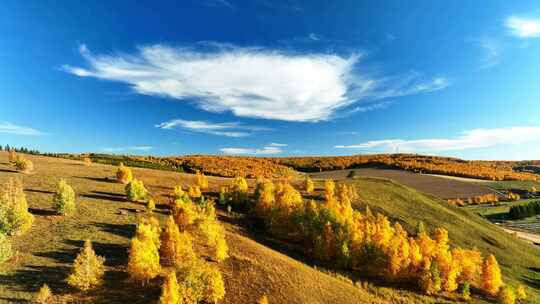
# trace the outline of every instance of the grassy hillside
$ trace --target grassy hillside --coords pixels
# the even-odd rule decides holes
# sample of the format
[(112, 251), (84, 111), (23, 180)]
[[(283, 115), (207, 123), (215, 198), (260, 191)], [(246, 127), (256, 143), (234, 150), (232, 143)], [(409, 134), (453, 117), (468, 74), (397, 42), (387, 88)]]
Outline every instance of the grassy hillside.
[(384, 213), (393, 219), (401, 222), (407, 230), (414, 232), (419, 221), (423, 221), (428, 228), (441, 227), (447, 228), (452, 244), (467, 247), (476, 247), (486, 254), (493, 253), (501, 265), (507, 283), (515, 284), (519, 282), (531, 288), (531, 303), (540, 303), (540, 250), (533, 247), (505, 232), (500, 228), (479, 216), (463, 208), (451, 206), (445, 202), (389, 180), (378, 178), (364, 178), (352, 180), (357, 186), (360, 199), (356, 204), (356, 208), (363, 209), (367, 206), (374, 210)]
[[(108, 165), (94, 164), (88, 168), (78, 161), (36, 156), (27, 156), (35, 165), (35, 172), (27, 175), (15, 172), (7, 162), (7, 154), (0, 151), (0, 185), (11, 177), (21, 178), (26, 195), (35, 220), (30, 230), (23, 235), (10, 237), (18, 254), (0, 266), (0, 303), (23, 303), (28, 302), (43, 283), (47, 283), (55, 294), (69, 303), (155, 303), (159, 296), (162, 278), (155, 279), (145, 286), (130, 281), (126, 272), (127, 254), (130, 239), (133, 235), (137, 221), (146, 211), (144, 205), (125, 201), (123, 185), (112, 182), (116, 168)], [(222, 221), (232, 223), (225, 224), (231, 257), (219, 266), (224, 276), (227, 293), (223, 303), (255, 303), (260, 296), (266, 293), (272, 303), (389, 303), (375, 297), (372, 292), (362, 289), (347, 281), (317, 270), (253, 240), (236, 225), (226, 212), (220, 212)], [(88, 293), (81, 293), (69, 287), (65, 281), (73, 261), (83, 242), (87, 238), (92, 240), (97, 254), (106, 257), (106, 274), (104, 286)], [(159, 203), (155, 215), (163, 222), (168, 212), (168, 194), (176, 184), (193, 184), (195, 177), (190, 174), (134, 168), (134, 175), (143, 180)], [(59, 178), (65, 178), (77, 193), (77, 210), (75, 214), (64, 217), (54, 215), (52, 197)], [(220, 185), (228, 183), (229, 179), (209, 177), (210, 191), (217, 191)], [(197, 241), (198, 251), (206, 252), (202, 241)], [(390, 297), (400, 296), (388, 292)], [(425, 301), (417, 300), (412, 303), (421, 303)]]

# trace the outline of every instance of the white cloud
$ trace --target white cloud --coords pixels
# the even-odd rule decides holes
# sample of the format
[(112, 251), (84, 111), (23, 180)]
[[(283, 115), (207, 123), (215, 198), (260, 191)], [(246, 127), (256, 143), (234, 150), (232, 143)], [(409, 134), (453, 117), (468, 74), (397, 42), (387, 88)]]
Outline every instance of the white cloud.
[(464, 150), (478, 148), (486, 148), (498, 145), (515, 145), (536, 142), (540, 142), (540, 127), (512, 127), (510, 128), (480, 129), (475, 129), (466, 131), (456, 138), (422, 139), (414, 140), (392, 139), (370, 141), (354, 145), (339, 145), (335, 148), (350, 149), (377, 149), (386, 152), (430, 152), (453, 151)]
[(153, 147), (151, 146), (130, 146), (128, 147), (104, 148), (103, 147), (102, 151), (110, 153), (122, 152), (129, 151), (148, 151), (153, 149)]
[(270, 143), (269, 146), (274, 147), (284, 147), (288, 146), (288, 144), (276, 143)]
[(232, 155), (267, 155), (278, 154), (284, 152), (284, 150), (283, 150), (278, 147), (270, 146), (266, 146), (261, 149), (243, 148), (229, 147), (231, 148), (223, 148), (219, 149), (219, 151), (225, 154)]
[(42, 135), (46, 135), (46, 133), (37, 130), (29, 127), (20, 126), (9, 122), (0, 122), (0, 133), (4, 133), (20, 135), (37, 136)]
[(478, 68), (481, 69), (487, 69), (495, 66), (499, 63), (501, 51), (502, 51), (501, 44), (497, 40), (485, 37), (474, 41), (480, 46), (484, 52), (484, 55), (482, 59)]
[(214, 112), (230, 111), (237, 116), (294, 121), (317, 121), (330, 119), (335, 112), (359, 101), (373, 99), (379, 99), (424, 93), (439, 90), (448, 86), (448, 79), (441, 77), (426, 79), (418, 73), (410, 73), (403, 76), (398, 76), (378, 78), (358, 72), (357, 66), (361, 57), (358, 53), (347, 57), (330, 54), (298, 54), (260, 48), (245, 48), (214, 43), (207, 43), (189, 47), (174, 48), (161, 45), (139, 47), (137, 54), (106, 56), (93, 55), (83, 44), (79, 50), (89, 65), (89, 69), (64, 65), (63, 70), (82, 77), (92, 77), (126, 83), (137, 93), (191, 101), (204, 110)]
[(268, 128), (245, 125), (239, 122), (214, 123), (206, 121), (192, 121), (180, 119), (175, 119), (155, 125), (155, 127), (163, 129), (169, 129), (182, 128), (191, 131), (221, 136), (234, 137), (245, 137), (250, 135), (256, 131), (262, 131), (271, 130)]
[(505, 25), (509, 30), (511, 35), (516, 36), (520, 38), (536, 38), (540, 37), (540, 19), (531, 18), (516, 16), (510, 16), (505, 20)]

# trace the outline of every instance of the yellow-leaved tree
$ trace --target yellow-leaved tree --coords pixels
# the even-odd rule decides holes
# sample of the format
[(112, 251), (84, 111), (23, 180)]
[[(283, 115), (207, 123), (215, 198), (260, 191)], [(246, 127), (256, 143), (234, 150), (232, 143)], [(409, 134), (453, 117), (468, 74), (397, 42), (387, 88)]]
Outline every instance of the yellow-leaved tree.
[(502, 278), (501, 271), (498, 263), (494, 255), (490, 255), (484, 262), (482, 267), (481, 282), (481, 286), (483, 291), (492, 296), (496, 296), (503, 285), (504, 284)]
[(92, 247), (92, 244), (90, 240), (86, 240), (83, 247), (74, 262), (73, 268), (71, 273), (67, 280), (68, 284), (81, 290), (85, 291), (102, 284), (105, 271), (104, 264), (105, 259), (103, 257), (96, 255)]
[(202, 190), (207, 190), (209, 185), (207, 177), (204, 174), (197, 170), (196, 173), (196, 185)]
[(162, 292), (159, 301), (160, 304), (179, 304), (184, 302), (180, 302), (179, 288), (175, 271), (171, 271), (166, 277), (165, 281), (162, 286)]
[(52, 297), (53, 296), (51, 291), (47, 284), (43, 284), (36, 295), (33, 300), (34, 303), (39, 304), (45, 304), (49, 303)]
[(72, 187), (67, 183), (65, 179), (60, 179), (57, 188), (56, 192), (54, 195), (53, 199), (55, 206), (55, 208), (58, 214), (65, 215), (70, 214), (74, 212), (76, 208), (75, 201), (75, 193)]
[(155, 218), (148, 219), (143, 219), (138, 225), (136, 235), (131, 241), (128, 260), (127, 270), (131, 278), (135, 280), (140, 281), (144, 284), (158, 275), (161, 269), (160, 264), (159, 248), (160, 240), (159, 224)]
[(30, 227), (34, 219), (33, 215), (28, 210), (28, 204), (23, 189), (22, 183), (17, 179), (10, 178), (4, 185), (2, 190), (0, 193), (0, 233), (11, 235), (23, 233), (25, 231)]
[(133, 175), (131, 169), (127, 167), (121, 162), (118, 167), (116, 174), (117, 181), (118, 183), (127, 184), (133, 179)]
[(196, 255), (193, 248), (191, 235), (186, 231), (180, 232), (178, 227), (175, 222), (173, 217), (169, 216), (164, 229), (160, 236), (161, 244), (159, 252), (160, 252), (161, 264), (167, 266), (178, 266), (189, 262), (195, 259)]
[(304, 186), (306, 193), (311, 194), (314, 190), (314, 184), (311, 178), (307, 175), (304, 181)]

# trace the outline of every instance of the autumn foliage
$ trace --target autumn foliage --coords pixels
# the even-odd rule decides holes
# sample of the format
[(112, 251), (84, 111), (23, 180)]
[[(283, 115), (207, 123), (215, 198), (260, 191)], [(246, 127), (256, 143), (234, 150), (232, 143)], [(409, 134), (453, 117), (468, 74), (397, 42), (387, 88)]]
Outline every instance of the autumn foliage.
[(335, 184), (331, 179), (324, 182), (323, 202), (305, 201), (297, 190), (285, 180), (276, 184), (269, 180), (259, 179), (255, 188), (255, 203), (253, 215), (263, 220), (268, 230), (275, 235), (295, 239), (306, 244), (307, 251), (321, 262), (336, 267), (358, 271), (390, 281), (414, 282), (428, 294), (457, 291), (460, 285), (470, 285), (491, 295), (496, 295), (502, 283), (502, 277), (494, 256), (484, 262), (481, 253), (477, 249), (452, 248), (447, 230), (443, 228), (436, 228), (431, 236), (424, 230), (415, 236), (411, 235), (398, 223), (391, 223), (387, 217), (381, 214), (373, 214), (368, 207), (364, 213), (352, 208), (352, 203), (357, 197), (356, 190), (352, 184)]
[(131, 169), (123, 165), (125, 164), (121, 163), (120, 163), (117, 169), (116, 176), (117, 181), (118, 183), (127, 184), (133, 179), (133, 175)]
[(25, 232), (31, 225), (34, 219), (33, 215), (28, 210), (28, 204), (23, 189), (22, 184), (19, 180), (10, 178), (3, 186), (3, 188), (0, 193), (0, 232), (11, 235)]
[(67, 281), (70, 285), (79, 289), (85, 291), (102, 284), (105, 271), (104, 264), (105, 260), (103, 257), (96, 255), (92, 247), (92, 244), (90, 240), (86, 240), (83, 247), (74, 262), (72, 271)]

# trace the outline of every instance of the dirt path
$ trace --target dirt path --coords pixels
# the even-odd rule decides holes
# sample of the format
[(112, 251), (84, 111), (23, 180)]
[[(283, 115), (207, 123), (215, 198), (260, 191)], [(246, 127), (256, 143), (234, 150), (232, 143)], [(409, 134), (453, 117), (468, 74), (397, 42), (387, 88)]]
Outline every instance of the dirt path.
[(511, 234), (516, 233), (518, 237), (522, 239), (532, 243), (537, 246), (540, 246), (540, 235), (531, 233), (524, 232), (507, 228), (506, 227), (502, 227), (503, 230)]

